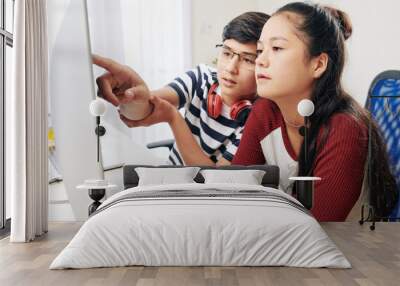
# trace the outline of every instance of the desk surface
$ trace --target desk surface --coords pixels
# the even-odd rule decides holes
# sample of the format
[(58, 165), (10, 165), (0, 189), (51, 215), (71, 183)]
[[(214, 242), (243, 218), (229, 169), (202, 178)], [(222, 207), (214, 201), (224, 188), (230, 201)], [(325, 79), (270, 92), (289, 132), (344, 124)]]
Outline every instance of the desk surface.
[(48, 234), (31, 243), (25, 244), (9, 244), (7, 238), (0, 241), (0, 285), (104, 285), (166, 285), (170, 286), (185, 285), (247, 285), (251, 286), (270, 285), (379, 285), (387, 286), (400, 284), (400, 223), (377, 223), (375, 231), (369, 231), (369, 223), (362, 226), (355, 222), (346, 222), (342, 223), (322, 223), (324, 228), (331, 238), (343, 252), (352, 264), (353, 269), (314, 269), (279, 267), (131, 267), (52, 271), (48, 270), (48, 266), (58, 253), (63, 249), (80, 227), (81, 223), (50, 223)]

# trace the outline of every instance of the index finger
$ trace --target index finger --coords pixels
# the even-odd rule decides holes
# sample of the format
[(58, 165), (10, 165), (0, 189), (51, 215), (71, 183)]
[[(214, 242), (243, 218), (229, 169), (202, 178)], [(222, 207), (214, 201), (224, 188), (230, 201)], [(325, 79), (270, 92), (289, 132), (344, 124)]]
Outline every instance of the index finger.
[(99, 55), (93, 54), (92, 53), (92, 58), (93, 64), (94, 64), (103, 68), (107, 70), (112, 73), (116, 73), (121, 70), (121, 65), (115, 61), (109, 58), (103, 57)]

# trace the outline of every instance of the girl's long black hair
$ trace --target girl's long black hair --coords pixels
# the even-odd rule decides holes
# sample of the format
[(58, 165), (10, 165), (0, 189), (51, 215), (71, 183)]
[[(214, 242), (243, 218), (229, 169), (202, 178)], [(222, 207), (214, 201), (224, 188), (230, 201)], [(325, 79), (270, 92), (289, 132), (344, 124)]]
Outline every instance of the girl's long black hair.
[[(294, 25), (299, 32), (299, 36), (308, 47), (308, 56), (312, 58), (326, 52), (329, 58), (326, 70), (322, 76), (316, 81), (311, 98), (315, 106), (315, 113), (310, 117), (309, 136), (307, 142), (308, 158), (307, 163), (304, 159), (304, 146), (302, 146), (299, 158), (299, 176), (312, 175), (316, 156), (323, 146), (329, 134), (329, 120), (335, 113), (348, 113), (360, 121), (366, 128), (370, 127), (370, 155), (368, 159), (368, 173), (372, 175), (367, 186), (370, 194), (370, 204), (374, 206), (376, 215), (383, 217), (388, 216), (397, 203), (399, 193), (396, 183), (389, 166), (387, 152), (378, 128), (368, 111), (364, 109), (350, 96), (342, 89), (341, 78), (345, 61), (345, 52), (344, 41), (352, 34), (352, 28), (348, 17), (344, 12), (331, 8), (309, 3), (296, 2), (285, 5), (274, 14), (290, 13)], [(320, 130), (323, 130), (322, 140), (317, 144), (317, 139)]]

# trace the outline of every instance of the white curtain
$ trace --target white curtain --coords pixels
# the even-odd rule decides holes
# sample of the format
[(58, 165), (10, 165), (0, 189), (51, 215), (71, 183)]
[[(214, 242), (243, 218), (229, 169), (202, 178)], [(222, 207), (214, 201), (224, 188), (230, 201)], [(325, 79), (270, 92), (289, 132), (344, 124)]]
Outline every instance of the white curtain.
[[(88, 6), (89, 22), (92, 47), (93, 52), (112, 58), (133, 68), (142, 76), (151, 89), (160, 88), (191, 67), (191, 0), (116, 0), (112, 1), (106, 0), (88, 0)], [(105, 168), (120, 163), (152, 163), (155, 158), (150, 159), (148, 153), (144, 159), (131, 151), (144, 146), (150, 142), (172, 138), (174, 137), (167, 124), (160, 124), (150, 127), (128, 128), (121, 122), (115, 108), (109, 105), (106, 114), (102, 119), (108, 135), (102, 138), (102, 153)], [(162, 159), (160, 162), (166, 162), (168, 152), (162, 148), (151, 152)], [(103, 71), (95, 67), (95, 76), (100, 75)]]
[[(122, 4), (123, 31), (125, 40), (125, 56), (127, 64), (134, 68), (144, 79), (152, 90), (162, 87), (182, 73), (191, 68), (191, 1), (187, 0), (140, 0), (134, 1), (124, 0)], [(131, 130), (131, 135), (133, 140), (138, 143), (147, 143), (164, 139), (174, 138), (167, 124), (163, 123), (149, 128), (136, 128)]]
[(10, 97), (6, 98), (9, 103), (10, 109), (6, 112), (7, 132), (6, 147), (9, 152), (6, 179), (10, 181), (11, 197), (11, 242), (28, 242), (48, 231), (48, 202), (47, 131), (48, 62), (47, 45), (46, 0), (21, 0), (15, 2), (15, 29), (13, 54), (14, 52), (13, 90)]

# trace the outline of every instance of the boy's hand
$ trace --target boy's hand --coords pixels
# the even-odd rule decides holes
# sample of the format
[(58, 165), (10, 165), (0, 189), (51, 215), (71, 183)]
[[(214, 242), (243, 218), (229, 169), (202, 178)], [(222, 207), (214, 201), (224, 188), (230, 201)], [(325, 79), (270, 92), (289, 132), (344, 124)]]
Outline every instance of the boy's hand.
[(121, 120), (129, 127), (150, 126), (158, 123), (165, 122), (171, 124), (176, 117), (180, 115), (176, 107), (167, 101), (157, 96), (151, 96), (149, 100), (153, 106), (153, 110), (151, 114), (144, 119), (140, 120), (131, 120), (127, 118), (121, 114), (120, 115)]
[(105, 99), (114, 105), (117, 106), (123, 103), (128, 103), (134, 100), (142, 100), (140, 101), (148, 100), (150, 96), (149, 90), (146, 84), (140, 76), (133, 70), (127, 66), (122, 65), (111, 59), (99, 56), (100, 55), (93, 55), (92, 58), (94, 64), (103, 68), (107, 71), (106, 73), (96, 79), (98, 87), (98, 94)]

